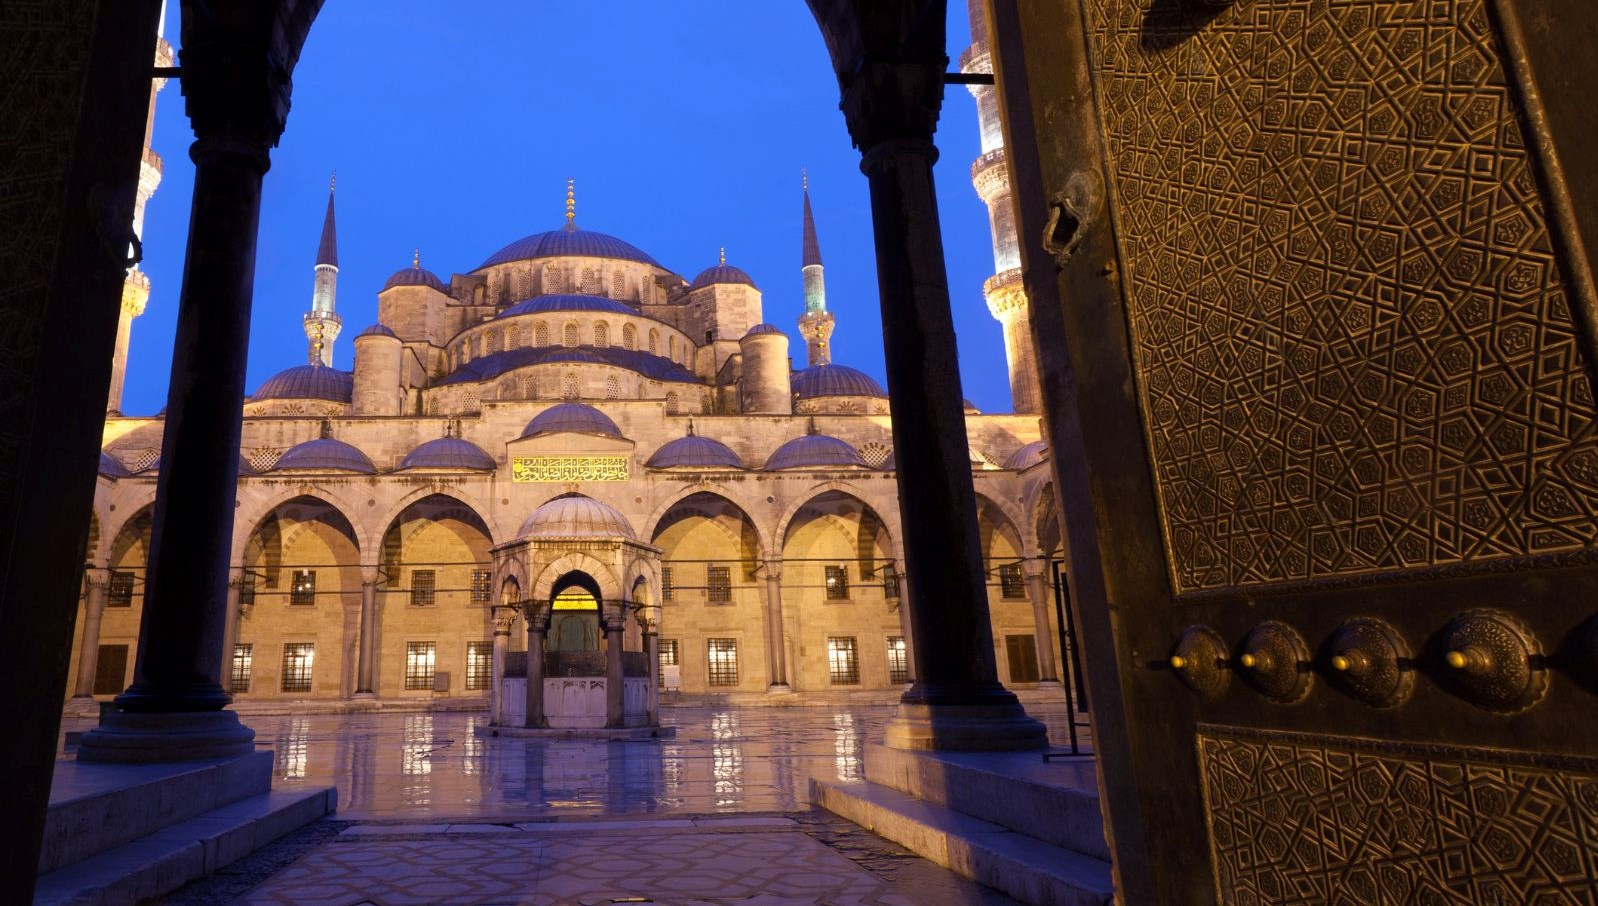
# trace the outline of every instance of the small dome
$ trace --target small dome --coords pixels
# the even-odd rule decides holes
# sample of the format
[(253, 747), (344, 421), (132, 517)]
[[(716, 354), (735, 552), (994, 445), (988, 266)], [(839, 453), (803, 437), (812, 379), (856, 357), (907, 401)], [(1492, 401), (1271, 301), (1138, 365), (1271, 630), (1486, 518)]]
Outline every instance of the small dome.
[(1047, 445), (1044, 441), (1040, 440), (1025, 445), (1006, 459), (1003, 467), (1008, 470), (1017, 471), (1023, 471), (1037, 465), (1047, 457), (1048, 451)]
[(640, 311), (622, 302), (604, 297), (572, 294), (548, 294), (517, 302), (496, 316), (504, 318), (530, 314), (565, 312), (597, 312), (639, 316)]
[(796, 468), (868, 467), (854, 446), (833, 436), (819, 435), (802, 436), (788, 441), (771, 454), (765, 465), (766, 470), (776, 470)]
[(116, 479), (130, 477), (131, 473), (122, 462), (103, 450), (100, 455), (98, 474), (105, 477)]
[(649, 459), (645, 466), (655, 469), (685, 468), (742, 469), (746, 467), (735, 452), (722, 442), (710, 438), (690, 435), (672, 441), (659, 448)]
[(373, 336), (386, 337), (398, 339), (398, 336), (389, 328), (381, 323), (376, 323), (366, 328), (356, 335), (356, 339)]
[(544, 434), (571, 433), (598, 435), (622, 439), (621, 433), (615, 422), (602, 412), (589, 405), (578, 403), (561, 403), (544, 410), (529, 422), (521, 436), (525, 438)]
[(352, 401), (354, 380), (353, 373), (326, 366), (306, 364), (289, 368), (267, 379), (252, 397), (252, 401), (284, 399), (313, 399), (347, 403)]
[(835, 364), (823, 364), (809, 367), (795, 372), (792, 378), (792, 390), (800, 398), (807, 398), (831, 396), (861, 396), (886, 398), (887, 394), (875, 380), (861, 371), (847, 366)]
[(280, 457), (272, 468), (273, 471), (296, 470), (346, 471), (364, 474), (374, 474), (376, 470), (370, 459), (358, 449), (347, 443), (331, 438), (320, 438), (301, 443), (291, 448)]
[(397, 271), (388, 278), (381, 291), (403, 286), (426, 286), (447, 294), (448, 288), (438, 276), (416, 263), (409, 267)]
[(550, 500), (536, 509), (521, 526), (519, 538), (590, 538), (595, 537), (637, 539), (635, 532), (625, 516), (611, 506), (581, 494), (567, 494)]
[(751, 276), (740, 268), (725, 264), (722, 264), (705, 269), (691, 282), (690, 289), (694, 290), (717, 284), (742, 284), (758, 289)]
[(753, 326), (748, 330), (744, 336), (745, 338), (763, 335), (784, 335), (784, 331), (772, 324), (763, 322)]
[(551, 231), (528, 236), (511, 243), (492, 255), (480, 266), (479, 270), (514, 261), (553, 257), (582, 257), (607, 258), (637, 262), (665, 270), (660, 264), (647, 254), (625, 241), (600, 232), (572, 228)]
[(457, 437), (442, 437), (421, 444), (404, 457), (399, 466), (399, 470), (422, 469), (462, 469), (492, 471), (498, 467), (492, 457), (472, 442)]

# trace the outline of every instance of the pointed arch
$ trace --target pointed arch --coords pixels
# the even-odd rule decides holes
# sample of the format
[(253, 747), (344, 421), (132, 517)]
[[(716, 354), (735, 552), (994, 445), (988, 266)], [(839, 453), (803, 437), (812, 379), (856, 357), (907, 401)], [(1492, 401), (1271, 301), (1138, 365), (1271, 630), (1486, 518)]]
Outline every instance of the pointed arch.
[[(687, 499), (700, 494), (706, 494), (721, 498), (727, 503), (741, 511), (755, 532), (763, 555), (770, 550), (771, 536), (762, 526), (762, 521), (755, 517), (756, 508), (742, 495), (726, 484), (715, 482), (706, 482), (683, 488), (669, 497), (655, 509), (644, 524), (644, 537), (652, 540), (658, 536), (662, 522), (670, 512)], [(769, 511), (769, 506), (762, 509)]]
[(363, 557), (371, 549), (368, 544), (369, 532), (362, 531), (360, 521), (352, 515), (361, 512), (354, 502), (342, 494), (327, 487), (314, 484), (301, 484), (293, 487), (279, 488), (248, 503), (241, 498), (241, 504), (235, 517), (233, 542), (230, 563), (236, 564), (240, 562), (250, 539), (261, 523), (279, 508), (290, 501), (303, 497), (315, 499), (340, 513), (353, 530), (355, 543)]
[(387, 507), (371, 525), (362, 540), (362, 551), (377, 551), (389, 529), (408, 507), (429, 497), (438, 496), (452, 499), (472, 511), (487, 532), (490, 546), (497, 545), (503, 536), (502, 530), (483, 514), (488, 511), (487, 502), (476, 494), (456, 485), (441, 491), (430, 485), (413, 489)]
[(585, 573), (593, 579), (601, 592), (600, 596), (603, 601), (609, 602), (622, 600), (622, 586), (619, 578), (611, 566), (585, 552), (573, 551), (566, 553), (540, 570), (530, 589), (530, 599), (536, 601), (549, 601), (552, 597), (556, 582), (569, 573), (576, 572)]
[(880, 506), (872, 501), (872, 496), (851, 482), (840, 480), (830, 480), (814, 486), (795, 498), (783, 512), (770, 536), (774, 545), (784, 545), (794, 519), (804, 507), (826, 493), (836, 492), (853, 498), (862, 505), (870, 508), (882, 522), (887, 538), (883, 546), (892, 559), (903, 560), (897, 546), (897, 539), (901, 537), (897, 506), (890, 502), (888, 506)]

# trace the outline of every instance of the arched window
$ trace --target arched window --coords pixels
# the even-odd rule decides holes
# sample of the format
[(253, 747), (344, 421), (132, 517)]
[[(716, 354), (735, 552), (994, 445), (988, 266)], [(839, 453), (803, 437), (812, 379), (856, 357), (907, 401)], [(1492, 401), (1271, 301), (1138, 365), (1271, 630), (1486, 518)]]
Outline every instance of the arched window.
[(557, 264), (548, 264), (544, 267), (542, 291), (547, 294), (564, 292), (562, 268)]
[(620, 391), (618, 378), (614, 376), (609, 376), (606, 380), (606, 399), (611, 400), (616, 400), (620, 398)]
[(492, 354), (500, 351), (500, 335), (498, 331), (492, 329), (486, 333), (486, 339), (487, 353)]
[(563, 334), (563, 345), (567, 347), (574, 347), (579, 345), (579, 330), (578, 325), (574, 322), (568, 322), (564, 325)]
[(547, 324), (541, 321), (534, 324), (534, 345), (538, 347), (545, 347), (549, 345), (549, 333)]
[(668, 392), (665, 398), (665, 410), (667, 415), (674, 415), (678, 414), (679, 399), (677, 393), (673, 392)]
[(532, 377), (523, 378), (522, 386), (523, 396), (524, 399), (532, 399), (536, 398), (536, 380)]
[(673, 360), (677, 360), (677, 343), (675, 335), (669, 335), (667, 345), (668, 353), (667, 357)]
[(658, 354), (658, 331), (652, 328), (648, 335), (648, 352), (652, 354)]
[(623, 326), (622, 339), (623, 348), (627, 350), (636, 350), (636, 329), (632, 324), (627, 324)]
[(472, 359), (470, 342), (463, 342), (459, 349), (459, 361), (461, 366), (468, 364)]
[(600, 321), (594, 324), (593, 329), (593, 345), (597, 347), (607, 347), (609, 344), (608, 329), (608, 322)]
[(507, 350), (521, 347), (521, 330), (519, 326), (514, 326), (507, 328), (505, 347)]
[(579, 379), (576, 373), (569, 372), (564, 376), (563, 389), (563, 395), (566, 400), (575, 400), (579, 398), (580, 394), (580, 386)]
[(612, 298), (619, 300), (625, 298), (626, 288), (626, 279), (625, 274), (619, 270), (614, 273), (612, 283)]

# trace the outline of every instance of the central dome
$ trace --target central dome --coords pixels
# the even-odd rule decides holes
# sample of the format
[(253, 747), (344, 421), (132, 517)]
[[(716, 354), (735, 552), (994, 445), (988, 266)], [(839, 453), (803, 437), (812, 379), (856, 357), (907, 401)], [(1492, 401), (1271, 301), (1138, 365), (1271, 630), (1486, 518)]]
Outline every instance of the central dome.
[(641, 263), (665, 270), (666, 269), (646, 253), (625, 241), (604, 233), (573, 228), (549, 231), (528, 236), (511, 243), (489, 257), (478, 270), (514, 261), (553, 257), (585, 257), (617, 259)]

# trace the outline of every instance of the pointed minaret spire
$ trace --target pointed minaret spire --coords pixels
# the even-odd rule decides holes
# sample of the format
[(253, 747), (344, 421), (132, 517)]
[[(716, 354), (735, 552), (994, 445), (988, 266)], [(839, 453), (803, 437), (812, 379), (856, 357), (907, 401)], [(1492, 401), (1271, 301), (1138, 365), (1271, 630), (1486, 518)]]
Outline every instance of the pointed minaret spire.
[(566, 211), (566, 224), (564, 229), (569, 232), (577, 230), (575, 219), (575, 199), (574, 178), (568, 178), (567, 182)]
[(807, 171), (802, 171), (803, 199), (803, 213), (802, 268), (805, 303), (805, 311), (800, 317), (798, 326), (807, 343), (809, 366), (830, 364), (830, 337), (835, 327), (834, 316), (826, 310), (824, 271), (809, 193)]
[(338, 266), (334, 196), (336, 177), (336, 171), (330, 181), (329, 195), (315, 265), (315, 279), (311, 310), (303, 316), (303, 325), (308, 341), (308, 360), (311, 365), (331, 366), (332, 362), (333, 344), (341, 330), (341, 320), (335, 312)]

